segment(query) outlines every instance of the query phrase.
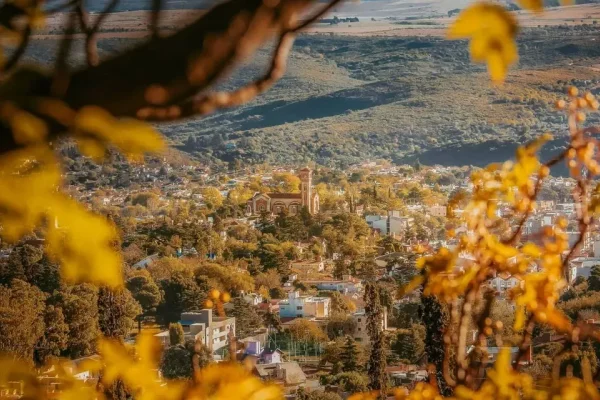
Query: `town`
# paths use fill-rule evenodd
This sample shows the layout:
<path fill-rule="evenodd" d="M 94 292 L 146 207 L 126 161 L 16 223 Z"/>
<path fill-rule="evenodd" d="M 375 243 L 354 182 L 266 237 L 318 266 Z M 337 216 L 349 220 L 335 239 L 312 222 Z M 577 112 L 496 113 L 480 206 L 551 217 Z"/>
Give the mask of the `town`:
<path fill-rule="evenodd" d="M 239 162 L 212 168 L 174 154 L 135 165 L 115 158 L 111 164 L 97 165 L 74 155 L 65 174 L 70 195 L 112 220 L 120 231 L 125 287 L 117 296 L 100 287 L 61 284 L 59 267 L 43 254 L 44 238 L 31 234 L 16 245 L 2 244 L 0 266 L 0 298 L 2 302 L 0 348 L 42 367 L 55 358 L 85 384 L 96 385 L 100 376 L 81 367 L 97 357 L 95 345 L 98 335 L 118 335 L 131 344 L 140 333 L 149 332 L 162 345 L 160 375 L 166 379 L 190 379 L 196 368 L 233 359 L 248 367 L 259 379 L 280 384 L 288 398 L 334 400 L 368 390 L 369 377 L 366 365 L 383 356 L 388 381 L 409 390 L 431 378 L 428 367 L 432 336 L 440 328 L 418 286 L 408 293 L 402 292 L 420 273 L 416 260 L 441 248 L 451 249 L 470 231 L 461 218 L 473 186 L 470 174 L 478 168 L 391 164 L 384 161 L 367 161 L 343 171 L 315 166 L 244 166 Z M 569 317 L 597 323 L 600 285 L 600 236 L 596 225 L 580 235 L 576 207 L 571 197 L 574 179 L 549 176 L 540 190 L 537 205 L 523 225 L 520 242 L 540 242 L 542 231 L 560 222 L 565 225 L 570 247 L 581 241 L 575 253 L 569 255 L 568 282 L 558 304 Z M 520 345 L 513 331 L 514 305 L 507 301 L 513 288 L 522 286 L 521 278 L 500 273 L 487 279 L 487 288 L 494 297 L 491 313 L 501 326 L 502 343 L 515 358 Z M 554 357 L 569 338 L 548 328 L 535 333 L 524 357 L 514 360 L 535 376 L 548 376 Z M 59 393 L 66 384 L 56 366 L 40 371 L 40 380 L 47 393 Z M 505 225 L 493 227 L 499 236 L 510 235 L 518 223 L 510 208 L 499 204 L 496 212 Z M 24 396 L 23 382 L 16 380 L 0 389 L 3 398 Z M 492 366 L 501 348 L 490 341 L 484 366 Z M 472 327 L 465 351 L 474 357 L 477 328 Z M 459 275 L 473 260 L 466 253 L 451 272 Z M 579 350 L 597 365 L 596 349 L 590 345 Z M 121 314 L 112 317 L 116 301 Z M 116 317 L 118 328 L 108 326 Z"/>

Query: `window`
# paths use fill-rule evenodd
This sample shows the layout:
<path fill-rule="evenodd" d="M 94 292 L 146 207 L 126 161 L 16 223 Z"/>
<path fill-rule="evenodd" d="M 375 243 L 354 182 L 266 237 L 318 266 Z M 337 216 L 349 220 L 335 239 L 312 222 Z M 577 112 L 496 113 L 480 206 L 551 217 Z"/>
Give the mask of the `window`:
<path fill-rule="evenodd" d="M 361 330 L 360 326 L 357 330 L 360 332 Z"/>
<path fill-rule="evenodd" d="M 264 205 L 260 205 L 259 208 L 260 211 L 265 211 L 265 206 Z"/>
<path fill-rule="evenodd" d="M 297 306 L 296 309 L 298 310 L 302 310 L 303 307 L 301 306 Z"/>
<path fill-rule="evenodd" d="M 297 317 L 303 317 L 303 315 L 301 314 L 297 314 Z"/>
<path fill-rule="evenodd" d="M 358 322 L 360 323 L 361 322 L 361 318 L 358 318 Z"/>

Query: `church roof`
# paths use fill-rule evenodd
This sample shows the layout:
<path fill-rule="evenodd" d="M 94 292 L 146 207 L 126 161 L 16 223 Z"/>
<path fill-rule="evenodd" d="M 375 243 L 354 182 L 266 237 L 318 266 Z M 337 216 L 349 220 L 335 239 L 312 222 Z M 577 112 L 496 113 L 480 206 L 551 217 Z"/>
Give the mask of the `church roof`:
<path fill-rule="evenodd" d="M 301 199 L 301 193 L 267 193 L 266 195 L 273 199 Z"/>

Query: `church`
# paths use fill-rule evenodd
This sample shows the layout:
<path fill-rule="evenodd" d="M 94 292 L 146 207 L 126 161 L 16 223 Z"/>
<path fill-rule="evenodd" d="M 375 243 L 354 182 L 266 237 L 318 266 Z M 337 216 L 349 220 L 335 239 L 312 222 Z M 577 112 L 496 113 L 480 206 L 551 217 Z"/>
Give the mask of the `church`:
<path fill-rule="evenodd" d="M 247 210 L 248 214 L 257 215 L 266 212 L 274 214 L 278 214 L 285 211 L 290 215 L 294 215 L 300 212 L 302 208 L 306 206 L 310 214 L 318 213 L 319 209 L 319 197 L 312 187 L 312 170 L 307 167 L 300 170 L 298 175 L 300 179 L 300 193 L 257 193 L 248 201 Z"/>

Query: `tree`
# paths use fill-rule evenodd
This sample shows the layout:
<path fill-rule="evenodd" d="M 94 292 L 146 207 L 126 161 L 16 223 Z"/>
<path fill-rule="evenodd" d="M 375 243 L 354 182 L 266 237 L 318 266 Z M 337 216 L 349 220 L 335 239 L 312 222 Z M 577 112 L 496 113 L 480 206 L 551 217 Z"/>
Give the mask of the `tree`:
<path fill-rule="evenodd" d="M 446 312 L 442 306 L 434 296 L 422 296 L 421 320 L 426 329 L 425 340 L 425 354 L 427 358 L 427 362 L 435 366 L 436 379 L 440 393 L 447 396 L 452 393 L 451 387 L 447 384 L 443 374 L 443 367 L 445 354 L 444 345 L 444 333 L 449 320 Z"/>
<path fill-rule="evenodd" d="M 208 293 L 208 285 L 204 284 L 200 285 L 197 284 L 198 280 L 195 280 L 187 273 L 180 271 L 173 273 L 171 279 L 166 279 L 160 282 L 160 285 L 164 294 L 162 301 L 157 308 L 157 315 L 164 325 L 165 324 L 178 321 L 182 312 L 187 311 L 198 311 L 202 309 Z"/>
<path fill-rule="evenodd" d="M 306 342 L 323 342 L 327 340 L 327 337 L 321 328 L 315 323 L 307 319 L 303 318 L 299 318 L 294 320 L 290 326 L 289 325 L 288 331 L 293 339 L 294 340 Z"/>
<path fill-rule="evenodd" d="M 345 314 L 337 313 L 333 313 L 328 320 L 326 328 L 327 334 L 329 338 L 334 339 L 340 336 L 352 335 L 355 333 L 357 325 L 356 321 L 350 316 Z"/>
<path fill-rule="evenodd" d="M 100 331 L 104 336 L 115 339 L 124 340 L 130 331 L 135 325 L 135 319 L 142 311 L 140 306 L 127 289 L 112 289 L 105 287 L 101 287 L 98 293 L 98 320 Z"/>
<path fill-rule="evenodd" d="M 223 196 L 217 188 L 213 187 L 207 187 L 202 190 L 202 195 L 205 203 L 210 210 L 214 210 L 222 206 L 223 202 Z"/>
<path fill-rule="evenodd" d="M 281 284 L 281 276 L 273 269 L 269 269 L 264 272 L 258 273 L 254 278 L 256 290 L 262 286 L 269 290 L 277 288 L 280 288 Z"/>
<path fill-rule="evenodd" d="M 323 375 L 321 383 L 325 385 L 337 385 L 342 392 L 357 393 L 362 393 L 366 392 L 370 389 L 369 382 L 369 377 L 356 371 L 351 371 L 349 372 L 344 372 L 334 375 Z"/>
<path fill-rule="evenodd" d="M 33 358 L 34 350 L 37 343 L 44 334 L 44 314 L 45 308 L 44 304 L 45 296 L 39 289 L 19 279 L 14 279 L 9 287 L 0 285 L 0 353 L 8 353 L 12 356 L 30 362 Z"/>
<path fill-rule="evenodd" d="M 160 368 L 163 376 L 167 379 L 190 379 L 193 374 L 193 367 L 191 361 L 191 353 L 184 345 L 180 344 L 179 345 L 171 346 L 165 350 L 162 356 Z"/>
<path fill-rule="evenodd" d="M 235 317 L 236 337 L 242 339 L 252 335 L 261 325 L 261 319 L 253 306 L 252 306 L 241 297 L 233 298 L 232 304 L 233 308 L 231 311 L 231 316 Z"/>
<path fill-rule="evenodd" d="M 388 386 L 386 368 L 386 343 L 384 337 L 382 328 L 383 308 L 381 304 L 379 293 L 379 289 L 375 283 L 367 283 L 364 296 L 365 306 L 365 310 L 367 321 L 367 329 L 371 345 L 371 351 L 368 364 L 369 386 L 370 390 L 376 390 L 380 391 L 379 397 L 383 399 L 387 398 L 387 388 Z"/>
<path fill-rule="evenodd" d="M 300 179 L 296 175 L 289 173 L 277 173 L 279 174 L 274 174 L 272 179 L 275 185 L 275 189 L 276 191 L 285 193 L 298 192 L 300 184 Z"/>
<path fill-rule="evenodd" d="M 179 323 L 170 323 L 169 326 L 169 337 L 170 345 L 173 346 L 179 345 L 185 343 L 185 339 L 184 332 L 182 325 Z"/>
<path fill-rule="evenodd" d="M 78 358 L 93 354 L 99 333 L 98 318 L 98 292 L 96 288 L 91 285 L 83 284 L 84 285 L 67 286 L 54 294 L 49 300 L 49 304 L 62 308 L 65 320 L 69 328 L 67 347 L 64 354 L 73 358 Z"/>
<path fill-rule="evenodd" d="M 350 300 L 337 291 L 332 291 L 329 296 L 331 300 L 331 307 L 330 311 L 334 314 L 342 314 L 346 315 L 352 313 L 356 311 L 356 305 Z"/>
<path fill-rule="evenodd" d="M 284 290 L 280 288 L 273 288 L 269 290 L 269 296 L 273 299 L 282 299 L 286 298 L 286 294 Z"/>
<path fill-rule="evenodd" d="M 354 340 L 351 336 L 346 336 L 346 340 L 343 352 L 341 356 L 342 367 L 344 372 L 350 372 L 359 370 L 358 357 L 358 352 L 356 344 Z"/>
<path fill-rule="evenodd" d="M 35 348 L 35 360 L 38 365 L 43 365 L 52 357 L 59 357 L 63 351 L 67 348 L 69 336 L 69 327 L 65 320 L 62 308 L 51 305 L 47 305 L 44 314 L 44 323 L 45 327 L 43 336 L 39 340 Z"/>
<path fill-rule="evenodd" d="M 591 268 L 590 275 L 588 278 L 588 285 L 589 290 L 594 291 L 600 291 L 600 265 L 595 265 Z"/>
<path fill-rule="evenodd" d="M 209 364 L 212 360 L 212 356 L 209 350 L 199 341 L 188 340 L 183 344 L 179 344 L 171 346 L 164 351 L 161 359 L 160 368 L 164 377 L 168 379 L 191 379 L 195 372 Z"/>
<path fill-rule="evenodd" d="M 422 356 L 424 351 L 424 339 L 425 329 L 423 326 L 414 324 L 410 330 L 399 330 L 392 345 L 392 350 L 397 354 L 399 358 L 405 362 L 412 364 L 418 363 Z"/>
<path fill-rule="evenodd" d="M 202 262 L 194 271 L 195 276 L 207 281 L 210 287 L 236 294 L 240 292 L 249 292 L 253 290 L 255 286 L 254 279 L 247 273 L 238 271 L 230 267 L 211 262 Z"/>
<path fill-rule="evenodd" d="M 8 259 L 7 262 L 0 264 L 0 283 L 5 284 L 9 284 L 14 279 L 19 279 L 26 282 L 30 282 L 36 272 L 36 264 L 43 258 L 43 252 L 40 248 L 27 244 L 15 246 Z"/>
<path fill-rule="evenodd" d="M 263 314 L 263 324 L 268 328 L 273 329 L 278 332 L 282 332 L 283 331 L 283 327 L 278 313 L 275 313 L 268 311 Z"/>
<path fill-rule="evenodd" d="M 152 278 L 149 273 L 145 272 L 145 273 L 130 278 L 126 283 L 126 287 L 131 293 L 133 297 L 140 305 L 144 315 L 149 315 L 156 312 L 156 308 L 160 302 L 162 297 L 158 286 Z"/>

